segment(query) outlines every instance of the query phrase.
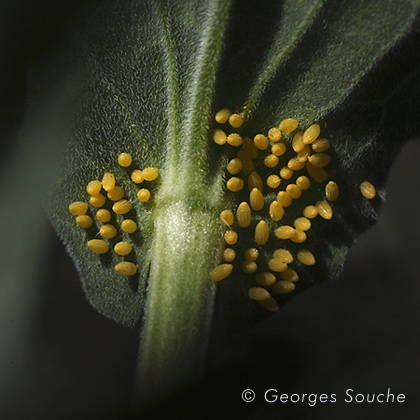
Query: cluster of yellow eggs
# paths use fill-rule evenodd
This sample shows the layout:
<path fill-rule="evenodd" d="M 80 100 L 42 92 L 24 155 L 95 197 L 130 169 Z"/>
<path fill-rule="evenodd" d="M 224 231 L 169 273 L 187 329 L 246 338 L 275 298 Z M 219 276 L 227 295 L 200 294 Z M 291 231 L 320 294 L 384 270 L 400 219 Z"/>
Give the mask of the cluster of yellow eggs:
<path fill-rule="evenodd" d="M 211 137 L 218 146 L 229 145 L 238 152 L 226 165 L 227 176 L 226 189 L 234 193 L 248 189 L 248 200 L 240 202 L 234 212 L 228 209 L 221 211 L 220 220 L 227 229 L 224 234 L 225 247 L 222 258 L 224 262 L 211 271 L 210 279 L 217 283 L 232 274 L 237 252 L 234 248 L 240 238 L 242 228 L 248 231 L 244 238 L 249 238 L 249 228 L 253 230 L 253 241 L 245 250 L 240 265 L 242 272 L 254 275 L 255 285 L 249 288 L 249 297 L 268 310 L 276 311 L 279 307 L 271 292 L 278 296 L 294 291 L 299 277 L 297 271 L 290 266 L 296 259 L 302 264 L 308 266 L 314 265 L 316 261 L 315 255 L 306 248 L 300 249 L 294 257 L 287 248 L 287 240 L 300 244 L 306 241 L 314 219 L 318 216 L 329 221 L 333 216 L 333 210 L 330 204 L 339 198 L 339 187 L 329 176 L 325 168 L 331 163 L 331 156 L 326 152 L 331 148 L 327 138 L 320 137 L 321 127 L 315 123 L 302 131 L 296 119 L 290 118 L 283 120 L 278 127 L 269 128 L 267 136 L 261 133 L 256 134 L 253 139 L 241 135 L 240 131 L 245 119 L 225 108 L 216 113 L 215 120 L 221 127 L 214 130 Z M 128 215 L 132 210 L 132 202 L 126 198 L 124 189 L 117 184 L 114 173 L 106 172 L 101 180 L 96 179 L 89 182 L 85 188 L 90 197 L 88 201 L 76 201 L 70 204 L 69 209 L 76 218 L 76 225 L 88 230 L 95 224 L 98 228 L 97 238 L 90 239 L 86 245 L 95 254 L 106 254 L 112 248 L 118 256 L 128 256 L 134 248 L 129 241 L 115 241 L 119 226 L 126 234 L 133 234 L 139 228 L 133 218 L 125 218 L 117 227 L 111 223 L 112 212 L 118 215 Z M 313 204 L 304 207 L 300 216 L 295 219 L 292 226 L 282 223 L 282 219 L 290 206 L 311 188 L 312 181 L 324 185 L 325 196 Z M 141 184 L 145 181 L 154 181 L 159 175 L 157 168 L 149 167 L 144 169 L 132 169 L 130 178 L 136 184 Z M 266 264 L 261 256 L 263 247 L 272 235 L 276 236 L 282 246 L 276 249 Z M 128 261 L 122 261 L 114 267 L 120 275 L 131 276 L 137 272 L 137 265 Z M 372 199 L 377 195 L 374 187 L 369 181 L 363 181 L 359 188 L 365 198 Z M 127 153 L 121 153 L 118 157 L 118 164 L 126 168 L 132 166 L 132 157 Z M 142 188 L 137 191 L 137 199 L 144 204 L 150 199 L 151 194 L 149 188 Z M 270 173 L 264 180 L 256 167 L 260 163 Z M 265 218 L 264 211 L 268 218 L 277 225 L 271 230 Z M 112 203 L 112 207 L 104 208 L 108 198 Z M 262 215 L 257 221 L 252 217 L 253 213 Z M 271 194 L 264 196 L 264 190 L 268 188 Z M 95 219 L 87 213 L 95 214 Z"/>
<path fill-rule="evenodd" d="M 113 245 L 113 250 L 117 255 L 126 256 L 132 252 L 132 244 L 128 241 L 122 241 L 116 242 L 114 238 L 117 236 L 119 226 L 124 233 L 131 234 L 137 231 L 138 227 L 136 222 L 131 218 L 124 218 L 120 224 L 116 226 L 111 223 L 112 213 L 119 215 L 128 215 L 132 210 L 132 203 L 129 199 L 125 198 L 126 193 L 123 188 L 116 183 L 115 174 L 108 172 L 103 175 L 102 180 L 93 180 L 88 183 L 86 187 L 86 192 L 90 195 L 88 202 L 82 201 L 76 201 L 70 204 L 69 209 L 72 214 L 76 216 L 76 224 L 82 228 L 87 229 L 91 228 L 94 224 L 100 231 L 96 234 L 102 238 L 96 238 L 90 239 L 87 243 L 87 247 L 93 252 L 97 254 L 106 254 L 110 249 L 110 245 Z M 158 176 L 158 170 L 153 167 L 149 167 L 142 170 L 138 169 L 134 169 L 131 173 L 131 179 L 135 184 L 140 184 L 144 181 L 154 181 Z M 134 263 L 127 261 L 122 261 L 115 266 L 115 270 L 120 274 L 126 276 L 131 276 L 137 273 L 137 267 Z M 132 164 L 132 157 L 127 153 L 121 153 L 118 157 L 118 163 L 123 167 L 130 167 Z M 140 202 L 147 202 L 150 198 L 151 194 L 149 189 L 145 188 L 140 188 L 137 193 L 137 197 Z M 111 209 L 104 208 L 108 199 L 112 205 Z M 92 214 L 95 213 L 94 217 L 87 214 L 88 212 Z"/>
<path fill-rule="evenodd" d="M 242 229 L 248 230 L 241 240 L 246 241 L 249 236 L 249 229 L 253 230 L 254 238 L 246 249 L 239 266 L 244 273 L 254 275 L 255 285 L 249 288 L 249 297 L 268 310 L 277 311 L 279 307 L 271 292 L 278 296 L 295 291 L 295 282 L 299 280 L 299 276 L 295 269 L 288 266 L 296 259 L 302 264 L 308 266 L 314 265 L 316 261 L 315 255 L 308 249 L 300 249 L 294 257 L 286 248 L 288 240 L 299 244 L 305 242 L 313 221 L 318 216 L 329 221 L 333 216 L 333 210 L 330 204 L 339 198 L 339 188 L 336 182 L 330 179 L 325 168 L 331 163 L 331 157 L 327 152 L 330 148 L 330 143 L 326 138 L 320 137 L 321 127 L 315 123 L 311 125 L 305 130 L 301 130 L 296 119 L 290 118 L 283 120 L 278 127 L 269 128 L 267 136 L 261 133 L 256 134 L 253 139 L 241 136 L 240 129 L 244 122 L 243 117 L 225 108 L 216 113 L 215 120 L 221 127 L 216 128 L 212 134 L 213 141 L 219 146 L 230 145 L 236 155 L 228 163 L 226 169 L 228 177 L 225 188 L 235 193 L 248 189 L 248 200 L 238 204 L 235 213 L 228 209 L 221 212 L 220 220 L 227 228 L 224 235 L 225 247 L 223 254 L 224 263 L 216 267 L 210 274 L 210 278 L 215 282 L 221 281 L 232 273 L 237 252 L 234 248 L 240 239 Z M 323 198 L 303 208 L 301 216 L 295 219 L 292 226 L 281 223 L 288 208 L 311 187 L 312 182 L 325 185 Z M 266 264 L 261 256 L 263 248 L 272 234 L 278 238 L 280 247 L 274 251 L 270 260 Z M 376 193 L 373 185 L 366 181 L 361 184 L 361 192 L 366 198 L 373 199 Z M 259 163 L 265 167 L 264 173 L 269 173 L 264 180 L 256 167 Z M 271 232 L 268 222 L 264 219 L 267 215 L 277 226 Z M 252 213 L 262 216 L 253 219 Z M 269 194 L 263 196 L 268 187 Z M 274 195 L 276 199 L 268 199 Z"/>

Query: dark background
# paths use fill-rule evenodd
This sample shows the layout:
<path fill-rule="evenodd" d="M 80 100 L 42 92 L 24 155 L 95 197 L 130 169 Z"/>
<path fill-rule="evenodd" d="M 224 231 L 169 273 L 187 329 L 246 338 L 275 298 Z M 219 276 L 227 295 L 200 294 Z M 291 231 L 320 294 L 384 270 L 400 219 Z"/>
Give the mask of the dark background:
<path fill-rule="evenodd" d="M 386 202 L 377 225 L 362 237 L 350 251 L 343 274 L 338 281 L 321 285 L 298 295 L 280 313 L 242 333 L 233 335 L 217 332 L 210 348 L 208 373 L 200 382 L 179 390 L 178 394 L 145 408 L 137 417 L 146 419 L 167 418 L 187 419 L 197 418 L 340 419 L 413 419 L 418 414 L 420 391 L 420 317 L 418 309 L 420 298 L 420 281 L 418 272 L 420 229 L 417 220 L 420 213 L 419 178 L 420 143 L 412 142 L 406 146 L 394 165 L 389 178 Z M 10 360 L 0 360 L 8 364 L 14 378 L 0 374 L 0 419 L 11 420 L 123 419 L 133 417 L 128 411 L 136 357 L 139 331 L 122 328 L 97 313 L 86 301 L 74 265 L 50 227 L 48 257 L 31 303 L 30 327 L 25 335 L 24 347 Z M 3 2 L 0 26 L 2 55 L 0 109 L 1 160 L 6 162 L 17 150 L 19 126 L 24 115 L 27 69 L 30 62 L 39 59 L 59 43 L 61 21 L 69 13 L 76 13 L 80 1 L 66 6 L 47 0 L 35 3 L 21 0 Z M 311 407 L 304 403 L 270 404 L 262 402 L 262 395 L 267 388 L 275 388 L 281 393 L 315 393 L 337 394 L 337 402 L 321 404 Z M 404 393 L 407 399 L 404 404 L 344 404 L 344 391 L 349 388 L 365 393 L 381 393 L 390 388 L 395 394 Z M 252 388 L 258 395 L 253 403 L 242 403 L 241 394 L 245 388 Z M 18 318 L 0 321 L 13 322 L 17 330 L 28 320 Z"/>

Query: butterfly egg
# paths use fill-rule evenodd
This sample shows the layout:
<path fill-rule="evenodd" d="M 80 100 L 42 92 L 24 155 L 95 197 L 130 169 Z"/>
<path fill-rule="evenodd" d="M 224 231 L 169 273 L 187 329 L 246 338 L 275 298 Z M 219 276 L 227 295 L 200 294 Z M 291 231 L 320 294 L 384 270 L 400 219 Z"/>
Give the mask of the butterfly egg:
<path fill-rule="evenodd" d="M 112 208 L 115 213 L 118 214 L 125 214 L 129 212 L 132 208 L 132 205 L 130 201 L 126 200 L 119 200 L 114 204 Z"/>
<path fill-rule="evenodd" d="M 99 232 L 101 236 L 107 239 L 111 239 L 115 237 L 117 233 L 117 231 L 115 227 L 113 225 L 109 224 L 102 225 Z"/>
<path fill-rule="evenodd" d="M 256 226 L 255 230 L 255 234 L 254 236 L 255 240 L 258 245 L 262 245 L 266 244 L 269 238 L 269 228 L 266 222 L 264 221 L 260 221 Z"/>
<path fill-rule="evenodd" d="M 280 275 L 282 279 L 283 280 L 291 282 L 295 282 L 299 280 L 299 277 L 296 271 L 288 267 L 284 272 L 280 273 Z"/>
<path fill-rule="evenodd" d="M 124 192 L 123 188 L 119 186 L 114 186 L 116 187 L 107 193 L 108 198 L 112 201 L 117 201 L 121 200 L 124 196 Z"/>
<path fill-rule="evenodd" d="M 220 218 L 221 222 L 227 226 L 231 226 L 234 222 L 234 217 L 233 213 L 229 210 L 225 210 L 220 213 Z"/>
<path fill-rule="evenodd" d="M 274 127 L 269 130 L 268 135 L 269 139 L 274 142 L 278 142 L 281 138 L 281 132 L 278 127 Z"/>
<path fill-rule="evenodd" d="M 376 195 L 376 190 L 374 186 L 369 182 L 367 181 L 365 181 L 360 184 L 360 190 L 363 196 L 368 199 L 373 199 Z"/>
<path fill-rule="evenodd" d="M 305 148 L 305 144 L 303 142 L 303 133 L 302 131 L 298 131 L 294 136 L 293 138 L 292 145 L 293 150 L 297 153 L 301 151 Z"/>
<path fill-rule="evenodd" d="M 253 188 L 253 189 L 250 193 L 250 204 L 252 209 L 256 211 L 259 211 L 263 209 L 264 205 L 264 199 L 263 195 L 259 189 L 255 188 Z"/>
<path fill-rule="evenodd" d="M 274 189 L 275 189 L 280 186 L 281 181 L 280 177 L 276 175 L 271 175 L 267 178 L 266 182 L 268 187 Z"/>
<path fill-rule="evenodd" d="M 150 198 L 151 194 L 149 190 L 145 188 L 141 189 L 140 189 L 137 194 L 137 198 L 142 202 L 147 202 Z"/>
<path fill-rule="evenodd" d="M 306 144 L 310 144 L 314 142 L 318 137 L 320 133 L 320 126 L 317 124 L 313 124 L 304 132 L 303 137 L 303 143 Z"/>
<path fill-rule="evenodd" d="M 128 167 L 130 166 L 132 162 L 132 158 L 130 154 L 126 153 L 121 153 L 118 157 L 118 162 L 120 166 L 124 167 Z"/>
<path fill-rule="evenodd" d="M 217 128 L 218 129 L 213 130 L 212 137 L 214 142 L 218 145 L 223 145 L 226 143 L 227 139 L 226 133 L 222 130 Z"/>
<path fill-rule="evenodd" d="M 259 153 L 259 152 L 253 141 L 249 138 L 247 136 L 244 140 L 242 147 L 242 149 L 252 158 L 250 159 L 255 159 L 258 157 Z"/>
<path fill-rule="evenodd" d="M 297 258 L 302 264 L 307 265 L 314 265 L 315 263 L 315 258 L 313 254 L 309 251 L 304 249 L 300 250 L 299 250 L 297 254 Z"/>
<path fill-rule="evenodd" d="M 307 190 L 310 188 L 311 184 L 311 183 L 308 177 L 304 176 L 301 176 L 296 179 L 296 185 L 302 190 Z"/>
<path fill-rule="evenodd" d="M 287 191 L 280 191 L 277 195 L 277 200 L 282 207 L 289 207 L 292 203 L 292 198 L 288 193 Z"/>
<path fill-rule="evenodd" d="M 92 195 L 90 198 L 90 203 L 95 207 L 101 207 L 105 204 L 106 198 L 103 194 L 99 193 L 98 194 Z"/>
<path fill-rule="evenodd" d="M 278 312 L 279 310 L 279 306 L 275 299 L 270 296 L 270 298 L 261 301 L 257 301 L 260 306 L 267 310 L 271 312 Z"/>
<path fill-rule="evenodd" d="M 238 236 L 236 232 L 232 230 L 230 230 L 225 232 L 224 237 L 225 242 L 230 245 L 234 245 L 237 241 L 238 240 Z"/>
<path fill-rule="evenodd" d="M 269 143 L 267 138 L 262 134 L 257 134 L 254 138 L 254 143 L 257 149 L 262 150 L 266 150 L 268 147 Z"/>
<path fill-rule="evenodd" d="M 233 265 L 231 264 L 222 264 L 214 268 L 210 273 L 210 279 L 214 282 L 218 282 L 224 279 L 230 275 L 233 269 Z"/>
<path fill-rule="evenodd" d="M 269 212 L 271 219 L 277 222 L 278 221 L 282 219 L 284 214 L 284 210 L 280 203 L 276 201 L 273 201 L 270 205 Z"/>
<path fill-rule="evenodd" d="M 122 242 L 118 242 L 114 247 L 114 252 L 119 255 L 123 256 L 127 255 L 132 252 L 132 248 L 131 244 L 125 241 L 120 241 Z"/>
<path fill-rule="evenodd" d="M 244 182 L 242 179 L 235 176 L 234 175 L 231 179 L 230 177 L 226 183 L 226 186 L 229 191 L 236 192 L 241 191 L 244 186 Z"/>
<path fill-rule="evenodd" d="M 268 264 L 268 265 L 270 269 L 271 270 L 275 272 L 282 272 L 286 270 L 287 269 L 287 265 L 285 262 L 278 259 L 271 259 Z"/>
<path fill-rule="evenodd" d="M 313 165 L 309 162 L 306 163 L 306 168 L 308 173 L 316 182 L 320 183 L 326 180 L 328 176 L 328 175 L 324 168 L 321 167 L 317 167 Z"/>
<path fill-rule="evenodd" d="M 325 194 L 328 201 L 335 201 L 338 199 L 339 193 L 339 188 L 337 184 L 333 181 L 329 181 L 325 188 Z"/>
<path fill-rule="evenodd" d="M 93 180 L 89 182 L 86 187 L 86 191 L 87 191 L 89 195 L 94 195 L 100 193 L 100 192 L 102 188 L 102 182 L 98 180 Z"/>
<path fill-rule="evenodd" d="M 225 262 L 231 262 L 236 258 L 236 254 L 234 250 L 231 248 L 226 248 L 223 253 L 223 257 L 222 257 Z"/>
<path fill-rule="evenodd" d="M 243 149 L 238 151 L 238 157 L 242 163 L 242 172 L 247 175 L 253 171 L 254 169 L 254 164 L 249 154 L 244 151 Z"/>
<path fill-rule="evenodd" d="M 286 186 L 286 191 L 288 194 L 292 199 L 296 199 L 300 198 L 302 194 L 302 190 L 295 184 L 290 184 Z"/>
<path fill-rule="evenodd" d="M 289 169 L 293 171 L 297 171 L 302 169 L 305 167 L 305 163 L 300 161 L 298 157 L 297 156 L 293 158 L 292 158 L 288 161 L 287 166 Z"/>
<path fill-rule="evenodd" d="M 148 181 L 152 181 L 156 179 L 158 177 L 159 173 L 157 168 L 151 167 L 146 167 L 142 172 L 142 174 L 144 178 L 144 180 Z"/>
<path fill-rule="evenodd" d="M 324 200 L 321 200 L 316 203 L 316 207 L 319 215 L 323 218 L 329 220 L 331 219 L 333 215 L 333 211 L 331 207 L 328 202 Z"/>
<path fill-rule="evenodd" d="M 273 285 L 272 289 L 274 293 L 279 294 L 286 294 L 292 292 L 295 288 L 296 287 L 295 284 L 289 281 L 281 280 Z"/>
<path fill-rule="evenodd" d="M 76 218 L 76 223 L 79 227 L 86 228 L 90 228 L 93 224 L 93 220 L 90 216 L 86 215 L 78 215 Z"/>
<path fill-rule="evenodd" d="M 243 140 L 242 136 L 237 133 L 231 133 L 227 138 L 227 143 L 232 146 L 238 147 L 242 145 L 243 144 Z"/>
<path fill-rule="evenodd" d="M 308 160 L 313 166 L 318 167 L 322 167 L 320 168 L 327 166 L 330 162 L 332 157 L 328 155 L 323 153 L 318 153 L 311 155 L 308 159 Z"/>
<path fill-rule="evenodd" d="M 276 282 L 276 278 L 274 274 L 267 272 L 261 272 L 256 275 L 256 282 L 261 285 L 264 286 L 270 286 Z"/>
<path fill-rule="evenodd" d="M 291 238 L 289 239 L 293 242 L 298 243 L 302 243 L 306 240 L 307 236 L 305 232 L 303 230 L 295 229 L 293 234 Z"/>
<path fill-rule="evenodd" d="M 288 250 L 281 248 L 274 250 L 273 257 L 274 259 L 282 261 L 288 264 L 292 263 L 294 259 L 292 255 Z"/>
<path fill-rule="evenodd" d="M 311 227 L 311 223 L 309 219 L 305 217 L 300 217 L 295 220 L 294 223 L 295 228 L 300 230 L 305 231 L 309 230 Z"/>
<path fill-rule="evenodd" d="M 242 270 L 244 273 L 251 274 L 256 272 L 258 268 L 257 264 L 253 261 L 243 261 L 241 265 Z"/>
<path fill-rule="evenodd" d="M 137 266 L 134 264 L 130 262 L 121 262 L 114 267 L 116 272 L 122 275 L 127 276 L 131 276 L 137 273 Z"/>
<path fill-rule="evenodd" d="M 115 178 L 113 174 L 111 173 L 105 173 L 102 181 L 102 185 L 105 191 L 111 191 L 115 186 Z"/>
<path fill-rule="evenodd" d="M 109 251 L 109 245 L 104 240 L 94 239 L 89 241 L 87 243 L 88 248 L 95 253 L 99 254 L 103 254 Z"/>
<path fill-rule="evenodd" d="M 105 223 L 109 222 L 111 218 L 111 214 L 108 210 L 104 209 L 101 209 L 96 212 L 96 218 L 101 222 Z"/>
<path fill-rule="evenodd" d="M 277 156 L 282 156 L 286 151 L 286 146 L 284 143 L 280 142 L 281 143 L 277 143 L 272 146 L 271 149 L 272 154 L 276 155 Z"/>
<path fill-rule="evenodd" d="M 257 172 L 253 171 L 249 174 L 248 179 L 248 188 L 251 192 L 254 188 L 260 189 L 258 190 L 263 191 L 263 182 L 261 177 Z"/>
<path fill-rule="evenodd" d="M 137 169 L 133 171 L 132 170 L 131 177 L 132 181 L 138 184 L 142 183 L 144 180 L 143 174 L 141 170 Z"/>
<path fill-rule="evenodd" d="M 278 227 L 275 231 L 275 236 L 280 239 L 288 239 L 292 237 L 294 233 L 295 229 L 290 226 L 285 225 Z"/>
<path fill-rule="evenodd" d="M 298 122 L 297 120 L 292 118 L 287 118 L 289 119 L 285 119 L 280 123 L 279 128 L 282 132 L 288 133 L 294 131 L 298 126 Z"/>
<path fill-rule="evenodd" d="M 232 114 L 230 110 L 226 108 L 224 108 L 220 110 L 215 114 L 215 121 L 220 124 L 223 124 L 227 122 Z"/>
<path fill-rule="evenodd" d="M 309 157 L 310 157 L 311 150 L 310 146 L 306 145 L 303 150 L 300 151 L 297 155 L 298 160 L 303 163 L 305 163 L 307 162 Z"/>
<path fill-rule="evenodd" d="M 121 224 L 121 229 L 125 232 L 130 234 L 134 233 L 137 229 L 137 224 L 131 219 L 125 219 Z"/>
<path fill-rule="evenodd" d="M 314 152 L 323 152 L 329 149 L 330 148 L 330 144 L 328 140 L 324 138 L 317 138 L 312 144 L 312 148 Z"/>
<path fill-rule="evenodd" d="M 315 218 L 318 214 L 318 211 L 316 207 L 312 205 L 308 205 L 310 206 L 306 206 L 303 210 L 303 216 L 309 219 Z"/>
<path fill-rule="evenodd" d="M 77 216 L 86 214 L 88 207 L 87 203 L 79 201 L 75 202 L 74 202 L 69 205 L 69 210 L 72 214 Z"/>
<path fill-rule="evenodd" d="M 272 154 L 270 154 L 265 157 L 263 162 L 265 166 L 269 168 L 273 168 L 278 165 L 279 161 L 279 159 L 276 155 Z"/>
<path fill-rule="evenodd" d="M 239 128 L 243 125 L 244 121 L 243 117 L 241 115 L 237 114 L 231 114 L 229 118 L 229 124 L 234 128 Z"/>
<path fill-rule="evenodd" d="M 234 158 L 228 163 L 227 168 L 226 168 L 229 173 L 233 175 L 238 174 L 242 169 L 242 163 L 240 159 L 238 158 Z"/>
<path fill-rule="evenodd" d="M 287 180 L 288 179 L 289 179 L 293 176 L 294 172 L 294 171 L 289 168 L 290 167 L 285 166 L 283 167 L 282 167 L 279 173 L 280 177 Z"/>
<path fill-rule="evenodd" d="M 261 301 L 269 299 L 271 296 L 271 295 L 268 291 L 261 287 L 251 287 L 248 291 L 248 295 L 252 300 Z"/>
<path fill-rule="evenodd" d="M 244 255 L 244 259 L 247 261 L 254 261 L 258 259 L 259 253 L 258 249 L 254 248 L 249 248 L 245 250 Z"/>
<path fill-rule="evenodd" d="M 238 225 L 243 228 L 248 227 L 251 222 L 251 209 L 248 204 L 247 202 L 243 201 L 238 207 L 236 211 L 236 220 L 238 221 Z"/>

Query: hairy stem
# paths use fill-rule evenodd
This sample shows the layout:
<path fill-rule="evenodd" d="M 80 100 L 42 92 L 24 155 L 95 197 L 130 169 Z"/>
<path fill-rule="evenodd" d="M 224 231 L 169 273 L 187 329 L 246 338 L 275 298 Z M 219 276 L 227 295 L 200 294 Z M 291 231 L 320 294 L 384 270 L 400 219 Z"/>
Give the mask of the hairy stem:
<path fill-rule="evenodd" d="M 153 399 L 168 392 L 181 383 L 189 381 L 201 371 L 205 355 L 210 328 L 216 286 L 209 280 L 209 273 L 216 263 L 220 246 L 221 236 L 215 209 L 207 208 L 196 201 L 190 203 L 183 201 L 170 201 L 160 205 L 155 212 L 155 239 L 152 250 L 152 261 L 147 296 L 147 302 L 140 348 L 135 400 L 142 401 Z"/>

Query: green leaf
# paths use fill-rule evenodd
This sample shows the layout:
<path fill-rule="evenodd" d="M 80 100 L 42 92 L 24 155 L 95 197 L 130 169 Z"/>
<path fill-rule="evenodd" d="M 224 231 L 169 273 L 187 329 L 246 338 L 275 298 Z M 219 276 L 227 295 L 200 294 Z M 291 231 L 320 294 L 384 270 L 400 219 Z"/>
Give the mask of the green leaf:
<path fill-rule="evenodd" d="M 387 171 L 403 142 L 419 131 L 419 59 L 416 53 L 420 39 L 417 32 L 419 1 L 323 1 L 307 0 L 276 2 L 265 0 L 259 2 L 214 0 L 177 2 L 132 0 L 123 2 L 93 1 L 69 27 L 69 36 L 60 52 L 38 68 L 43 80 L 35 93 L 51 82 L 49 72 L 79 85 L 74 120 L 67 128 L 66 165 L 48 200 L 48 214 L 77 265 L 88 299 L 102 314 L 131 327 L 144 315 L 140 364 L 143 392 L 148 385 L 152 394 L 164 384 L 169 388 L 192 373 L 204 358 L 217 287 L 209 280 L 209 273 L 221 260 L 224 228 L 218 216 L 225 207 L 235 210 L 240 202 L 248 200 L 246 188 L 236 195 L 226 190 L 226 162 L 236 154 L 235 147 L 214 145 L 211 134 L 216 125 L 212 116 L 219 108 L 228 107 L 242 113 L 247 121 L 238 132 L 251 138 L 277 125 L 285 118 L 296 118 L 303 130 L 316 121 L 321 127 L 321 135 L 330 139 L 332 163 L 328 166 L 328 177 L 340 186 L 340 199 L 333 204 L 333 220 L 315 219 L 304 245 L 316 255 L 317 263 L 311 268 L 294 261 L 300 279 L 294 292 L 276 298 L 280 307 L 304 288 L 339 275 L 348 248 L 358 235 L 374 223 L 383 197 Z M 113 172 L 134 207 L 128 215 L 113 215 L 112 222 L 116 227 L 128 216 L 136 221 L 140 229 L 131 235 L 119 230 L 116 239 L 109 240 L 111 247 L 118 239 L 133 243 L 133 252 L 125 258 L 110 252 L 97 256 L 86 247 L 87 240 L 97 237 L 101 223 L 95 219 L 95 207 L 88 205 L 95 224 L 87 230 L 78 227 L 68 209 L 70 202 L 89 199 L 85 188 L 89 181 L 102 178 L 105 172 Z M 222 311 L 228 328 L 241 328 L 270 313 L 248 298 L 248 288 L 255 285 L 255 276 L 241 271 L 242 252 L 255 244 L 253 228 L 258 220 L 268 220 L 272 232 L 267 247 L 260 247 L 259 267 L 266 267 L 279 243 L 273 234 L 275 225 L 264 212 L 253 216 L 250 230 L 240 228 L 233 273 L 218 286 L 218 310 Z M 158 180 L 146 183 L 153 197 L 145 204 L 135 198 L 139 187 L 129 179 L 132 169 L 154 166 L 160 171 Z M 313 187 L 286 209 L 285 225 L 302 215 L 302 208 L 323 198 L 325 183 L 314 183 Z M 122 259 L 137 264 L 137 275 L 124 278 L 113 269 Z M 359 184 L 367 179 L 375 185 L 380 195 L 368 202 L 360 193 Z M 124 151 L 134 157 L 130 169 L 119 166 L 116 157 Z M 263 166 L 264 152 L 255 162 L 262 179 L 275 172 Z M 292 156 L 290 135 L 284 135 L 288 150 L 279 168 Z M 282 241 L 295 256 L 303 245 Z M 266 209 L 276 194 L 265 191 Z"/>

